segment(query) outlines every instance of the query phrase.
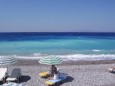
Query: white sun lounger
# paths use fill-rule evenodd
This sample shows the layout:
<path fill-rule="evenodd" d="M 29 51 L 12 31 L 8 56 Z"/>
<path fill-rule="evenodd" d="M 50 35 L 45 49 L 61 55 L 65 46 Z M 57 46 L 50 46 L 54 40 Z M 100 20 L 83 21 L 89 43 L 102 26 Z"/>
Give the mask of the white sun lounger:
<path fill-rule="evenodd" d="M 4 80 L 7 75 L 7 68 L 0 68 L 0 81 L 3 81 L 4 84 Z"/>
<path fill-rule="evenodd" d="M 115 68 L 108 68 L 109 72 L 114 73 L 115 73 Z"/>

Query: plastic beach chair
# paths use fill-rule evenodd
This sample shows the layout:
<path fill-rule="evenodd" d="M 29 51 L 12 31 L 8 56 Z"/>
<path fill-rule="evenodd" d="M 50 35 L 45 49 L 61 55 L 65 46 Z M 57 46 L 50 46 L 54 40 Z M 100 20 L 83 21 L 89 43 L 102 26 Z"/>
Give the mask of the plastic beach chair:
<path fill-rule="evenodd" d="M 17 68 L 16 68 L 12 70 L 11 74 L 7 79 L 6 81 L 8 82 L 12 81 L 16 81 L 19 82 L 19 79 L 21 75 L 21 69 Z"/>
<path fill-rule="evenodd" d="M 7 75 L 7 68 L 0 68 L 0 81 L 3 81 L 3 84 L 5 82 L 5 78 Z"/>
<path fill-rule="evenodd" d="M 60 74 L 59 78 L 54 80 L 54 79 L 46 81 L 45 83 L 48 85 L 54 85 L 59 83 L 65 80 L 66 80 L 67 76 L 67 74 L 61 73 Z"/>

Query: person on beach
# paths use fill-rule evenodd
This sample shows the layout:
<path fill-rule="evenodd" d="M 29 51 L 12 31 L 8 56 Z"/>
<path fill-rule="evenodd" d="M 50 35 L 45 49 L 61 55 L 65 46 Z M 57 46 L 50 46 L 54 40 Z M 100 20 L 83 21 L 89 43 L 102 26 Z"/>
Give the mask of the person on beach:
<path fill-rule="evenodd" d="M 55 75 L 53 74 L 57 72 L 57 69 L 53 64 L 51 67 L 51 77 L 52 77 Z"/>
<path fill-rule="evenodd" d="M 56 80 L 59 78 L 59 73 L 60 72 L 56 71 L 55 70 L 54 74 L 53 78 L 51 79 Z"/>
<path fill-rule="evenodd" d="M 59 72 L 58 72 L 56 67 L 53 65 L 52 64 L 51 75 L 48 79 L 51 80 L 51 79 L 55 80 L 58 79 L 59 75 Z"/>
<path fill-rule="evenodd" d="M 60 72 L 58 72 L 56 67 L 53 65 L 51 67 L 51 77 L 50 75 L 49 79 L 55 79 L 53 80 L 58 79 L 58 73 Z"/>

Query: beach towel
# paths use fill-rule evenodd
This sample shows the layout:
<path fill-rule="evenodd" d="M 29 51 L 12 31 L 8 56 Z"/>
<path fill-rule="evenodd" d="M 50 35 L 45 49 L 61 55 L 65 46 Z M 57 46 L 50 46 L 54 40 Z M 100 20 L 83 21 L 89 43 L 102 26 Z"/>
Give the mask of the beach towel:
<path fill-rule="evenodd" d="M 47 71 L 48 72 L 41 72 L 40 71 L 39 76 L 44 77 L 45 77 L 51 74 Z"/>
<path fill-rule="evenodd" d="M 48 85 L 53 85 L 59 82 L 63 81 L 67 78 L 67 74 L 63 73 L 60 73 L 60 74 L 59 78 L 54 80 L 54 79 L 46 81 L 45 83 Z"/>

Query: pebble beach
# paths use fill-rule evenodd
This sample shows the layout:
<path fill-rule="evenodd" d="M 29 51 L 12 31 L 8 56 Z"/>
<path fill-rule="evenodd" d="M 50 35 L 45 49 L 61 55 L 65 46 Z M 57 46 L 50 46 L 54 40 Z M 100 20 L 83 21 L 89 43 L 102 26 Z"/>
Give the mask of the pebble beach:
<path fill-rule="evenodd" d="M 59 68 L 60 68 L 60 72 L 62 72 L 68 74 L 68 76 L 66 80 L 62 83 L 61 82 L 59 86 L 115 86 L 115 80 L 114 82 L 115 76 L 115 74 L 114 73 L 110 73 L 108 70 L 109 67 L 115 67 L 115 61 L 68 61 L 66 62 L 61 63 L 63 64 L 57 65 L 55 66 Z M 12 69 L 16 68 L 20 68 L 21 69 L 22 77 L 20 79 L 20 83 L 21 83 L 25 86 L 48 86 L 44 83 L 49 79 L 41 78 L 39 75 L 39 73 L 43 71 L 47 71 L 50 70 L 50 66 L 41 64 L 38 63 L 38 61 L 32 60 L 20 60 L 19 62 L 14 65 L 5 66 L 8 68 L 8 72 L 9 76 L 10 74 L 12 70 Z M 0 66 L 1 67 L 3 67 L 4 66 Z"/>

